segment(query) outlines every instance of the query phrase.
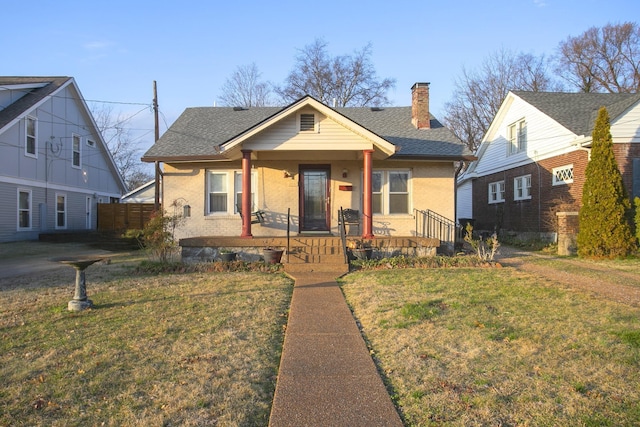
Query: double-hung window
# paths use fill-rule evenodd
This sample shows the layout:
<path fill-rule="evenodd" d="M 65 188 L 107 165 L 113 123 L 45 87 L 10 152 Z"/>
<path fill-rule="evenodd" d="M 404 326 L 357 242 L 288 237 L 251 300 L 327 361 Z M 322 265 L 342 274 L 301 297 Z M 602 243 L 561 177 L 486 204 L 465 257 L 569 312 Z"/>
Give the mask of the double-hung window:
<path fill-rule="evenodd" d="M 33 157 L 37 157 L 37 122 L 36 118 L 27 115 L 25 122 L 25 155 Z"/>
<path fill-rule="evenodd" d="M 62 229 L 66 228 L 66 196 L 63 194 L 56 194 L 56 223 L 55 227 L 58 229 Z"/>
<path fill-rule="evenodd" d="M 406 170 L 401 170 L 395 171 L 372 171 L 372 209 L 374 214 L 408 214 L 410 202 L 410 171 Z"/>
<path fill-rule="evenodd" d="M 18 230 L 27 230 L 31 229 L 32 225 L 32 194 L 30 190 L 18 189 L 18 205 L 17 214 Z"/>
<path fill-rule="evenodd" d="M 573 164 L 564 166 L 561 167 L 553 168 L 552 172 L 553 186 L 559 185 L 568 184 L 573 182 Z"/>
<path fill-rule="evenodd" d="M 78 168 L 82 167 L 81 166 L 81 137 L 78 135 L 73 134 L 75 135 L 72 135 L 72 166 Z"/>
<path fill-rule="evenodd" d="M 508 138 L 509 142 L 509 154 L 515 154 L 521 152 L 526 151 L 527 140 L 526 123 L 524 119 L 522 119 L 508 126 L 507 133 Z"/>
<path fill-rule="evenodd" d="M 489 190 L 488 198 L 489 204 L 495 203 L 499 203 L 504 202 L 505 190 L 505 184 L 504 180 L 500 181 L 489 183 L 488 191 Z"/>
<path fill-rule="evenodd" d="M 235 172 L 234 175 L 235 204 L 236 214 L 239 206 L 241 208 L 242 200 L 242 172 Z M 252 172 L 251 181 L 251 210 L 252 212 L 256 210 L 255 206 L 255 184 L 256 180 L 254 175 Z"/>
<path fill-rule="evenodd" d="M 227 213 L 229 209 L 228 206 L 228 173 L 225 171 L 221 172 L 217 171 L 208 171 L 207 176 L 207 194 L 208 198 L 207 203 L 207 211 L 209 214 L 222 213 Z"/>
<path fill-rule="evenodd" d="M 514 180 L 514 200 L 524 200 L 531 199 L 531 175 L 526 175 L 524 176 L 516 177 Z"/>
<path fill-rule="evenodd" d="M 242 200 L 242 172 L 230 170 L 209 170 L 206 175 L 207 197 L 207 214 L 232 214 L 237 213 L 238 206 L 241 206 Z M 256 205 L 255 188 L 256 178 L 254 173 L 252 173 L 251 182 L 251 209 L 254 210 Z"/>

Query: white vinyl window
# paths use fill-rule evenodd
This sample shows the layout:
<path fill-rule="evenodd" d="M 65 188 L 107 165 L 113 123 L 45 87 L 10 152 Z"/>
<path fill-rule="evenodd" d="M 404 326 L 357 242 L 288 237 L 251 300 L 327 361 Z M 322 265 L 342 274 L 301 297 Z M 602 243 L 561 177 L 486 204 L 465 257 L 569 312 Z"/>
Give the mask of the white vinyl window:
<path fill-rule="evenodd" d="M 521 176 L 514 179 L 514 200 L 524 200 L 531 199 L 531 175 L 524 175 L 526 176 Z"/>
<path fill-rule="evenodd" d="M 56 194 L 56 223 L 55 225 L 56 229 L 62 229 L 66 228 L 66 214 L 67 210 L 66 203 L 66 195 L 62 194 Z"/>
<path fill-rule="evenodd" d="M 235 176 L 234 180 L 235 202 L 234 212 L 238 214 L 238 207 L 241 207 L 242 199 L 242 172 L 235 172 L 234 175 Z M 255 190 L 256 180 L 255 173 L 251 173 L 251 210 L 252 212 L 256 210 Z"/>
<path fill-rule="evenodd" d="M 218 213 L 226 213 L 229 211 L 228 202 L 228 176 L 227 172 L 208 171 L 207 176 L 207 213 L 211 214 Z"/>
<path fill-rule="evenodd" d="M 305 113 L 301 114 L 300 115 L 300 132 L 311 132 L 315 131 L 315 114 Z"/>
<path fill-rule="evenodd" d="M 504 202 L 505 190 L 505 184 L 504 180 L 500 181 L 489 183 L 488 189 L 489 193 L 488 192 L 489 199 L 488 197 L 489 204 L 496 203 Z"/>
<path fill-rule="evenodd" d="M 37 119 L 33 117 L 27 116 L 25 122 L 25 155 L 32 157 L 37 157 Z"/>
<path fill-rule="evenodd" d="M 553 177 L 552 185 L 556 186 L 557 185 L 561 185 L 568 184 L 573 182 L 573 164 L 560 167 L 554 168 L 552 171 L 552 179 Z"/>
<path fill-rule="evenodd" d="M 408 214 L 410 207 L 410 171 L 407 170 L 403 171 L 372 171 L 372 208 L 374 214 Z"/>
<path fill-rule="evenodd" d="M 75 135 L 72 135 L 72 166 L 78 168 L 82 167 L 81 166 L 81 137 L 78 135 L 73 134 Z"/>
<path fill-rule="evenodd" d="M 514 154 L 526 151 L 527 141 L 526 123 L 524 119 L 523 119 L 508 126 L 507 134 L 509 141 L 509 154 Z"/>
<path fill-rule="evenodd" d="M 217 171 L 209 170 L 207 173 L 207 214 L 231 214 L 238 213 L 238 206 L 241 206 L 242 196 L 242 171 Z M 252 171 L 251 178 L 251 195 L 252 211 L 256 208 L 257 204 L 255 187 L 256 185 L 256 175 Z"/>
<path fill-rule="evenodd" d="M 32 195 L 31 190 L 18 189 L 17 223 L 18 225 L 17 229 L 20 231 L 23 230 L 30 230 L 32 227 Z"/>

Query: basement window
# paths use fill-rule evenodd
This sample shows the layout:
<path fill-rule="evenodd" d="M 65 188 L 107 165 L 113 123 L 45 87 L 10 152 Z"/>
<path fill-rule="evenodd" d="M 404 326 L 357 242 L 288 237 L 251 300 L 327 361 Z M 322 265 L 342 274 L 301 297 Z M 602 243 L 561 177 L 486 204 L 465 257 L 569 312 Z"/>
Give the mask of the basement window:
<path fill-rule="evenodd" d="M 303 132 L 313 132 L 315 129 L 315 115 L 313 114 L 300 114 L 300 131 Z"/>

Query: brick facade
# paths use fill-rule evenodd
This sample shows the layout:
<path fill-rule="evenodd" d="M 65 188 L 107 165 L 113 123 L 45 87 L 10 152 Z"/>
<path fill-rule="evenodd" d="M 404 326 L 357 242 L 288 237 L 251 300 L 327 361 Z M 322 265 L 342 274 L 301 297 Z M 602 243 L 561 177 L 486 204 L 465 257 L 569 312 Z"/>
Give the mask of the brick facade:
<path fill-rule="evenodd" d="M 579 211 L 585 177 L 585 171 L 588 160 L 587 150 L 577 150 L 572 152 L 497 173 L 478 178 L 473 181 L 473 211 L 476 230 L 531 232 L 546 233 L 558 231 L 558 221 L 557 212 L 566 211 Z M 632 196 L 633 169 L 633 158 L 640 158 L 640 144 L 614 144 L 614 153 L 623 177 L 623 181 L 629 195 Z M 514 200 L 514 178 L 524 175 L 531 175 L 531 200 Z M 553 185 L 552 169 L 573 163 L 573 183 L 560 185 Z M 502 180 L 505 184 L 505 202 L 489 204 L 489 184 Z"/>

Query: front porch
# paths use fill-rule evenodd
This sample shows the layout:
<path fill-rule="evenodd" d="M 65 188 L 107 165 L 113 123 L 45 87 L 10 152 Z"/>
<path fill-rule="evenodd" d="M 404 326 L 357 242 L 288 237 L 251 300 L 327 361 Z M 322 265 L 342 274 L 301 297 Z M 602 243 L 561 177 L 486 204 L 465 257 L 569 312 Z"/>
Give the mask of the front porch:
<path fill-rule="evenodd" d="M 349 266 L 345 254 L 342 239 L 338 236 L 306 236 L 276 237 L 266 236 L 249 239 L 238 237 L 211 236 L 186 238 L 180 240 L 183 262 L 192 263 L 217 261 L 221 259 L 220 254 L 222 249 L 234 251 L 238 253 L 238 259 L 245 261 L 259 261 L 263 259 L 262 250 L 267 247 L 276 248 L 284 250 L 281 262 L 287 267 L 291 268 L 308 266 L 317 270 L 318 266 Z M 376 237 L 370 240 L 373 258 L 381 258 L 402 255 L 419 257 L 436 255 L 440 242 L 437 238 L 413 237 Z M 360 240 L 359 237 L 347 236 L 346 242 Z"/>

